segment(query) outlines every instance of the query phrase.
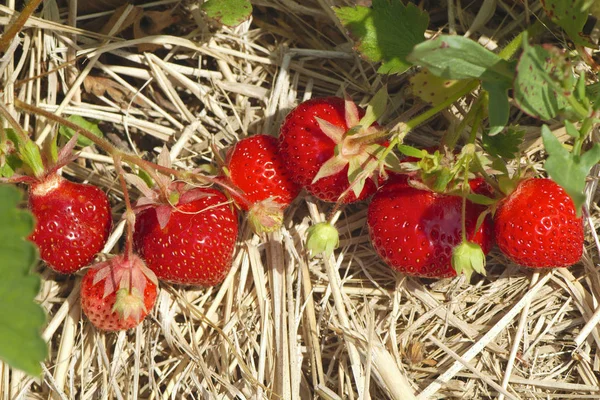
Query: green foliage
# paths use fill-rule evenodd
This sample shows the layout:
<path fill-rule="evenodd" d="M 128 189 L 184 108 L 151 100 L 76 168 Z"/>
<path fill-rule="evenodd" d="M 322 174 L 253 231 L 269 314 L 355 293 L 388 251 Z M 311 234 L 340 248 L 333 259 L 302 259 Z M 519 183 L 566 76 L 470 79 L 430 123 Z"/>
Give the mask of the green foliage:
<path fill-rule="evenodd" d="M 91 132 L 98 137 L 103 137 L 103 133 L 98 126 L 98 124 L 87 120 L 80 116 L 76 115 L 71 115 L 67 120 Z M 72 129 L 65 126 L 60 126 L 59 133 L 68 139 L 72 138 L 76 132 Z M 79 135 L 77 139 L 77 144 L 82 147 L 90 146 L 94 143 L 89 139 L 83 136 Z"/>
<path fill-rule="evenodd" d="M 588 13 L 587 9 L 590 4 L 589 0 L 545 0 L 541 2 L 544 10 L 548 16 L 553 22 L 562 27 L 572 41 L 577 44 L 587 46 L 594 47 L 593 43 L 586 39 L 582 33 L 583 28 L 588 18 Z"/>
<path fill-rule="evenodd" d="M 410 77 L 409 80 L 412 94 L 420 99 L 433 105 L 440 104 L 464 89 L 468 85 L 473 81 L 469 80 L 453 80 L 440 78 L 432 74 L 426 69 L 422 69 L 422 70 Z"/>
<path fill-rule="evenodd" d="M 571 67 L 564 56 L 557 49 L 538 46 L 530 46 L 525 39 L 523 43 L 523 52 L 517 66 L 517 73 L 514 84 L 514 97 L 518 107 L 528 114 L 544 120 L 552 119 L 569 106 L 566 96 L 573 92 L 575 82 L 572 74 Z"/>
<path fill-rule="evenodd" d="M 11 127 L 4 130 L 7 136 L 7 137 L 14 145 L 18 159 L 29 166 L 33 172 L 35 176 L 41 176 L 44 171 L 44 167 L 40 150 L 34 142 L 30 140 L 25 140 L 18 135 Z"/>
<path fill-rule="evenodd" d="M 414 64 L 427 68 L 433 74 L 439 77 L 456 80 L 476 78 L 488 82 L 501 82 L 510 83 L 514 74 L 511 63 L 504 60 L 494 53 L 486 49 L 473 40 L 460 36 L 441 35 L 435 39 L 426 41 L 415 46 L 412 52 L 408 55 L 407 59 Z"/>
<path fill-rule="evenodd" d="M 384 74 L 399 74 L 408 69 L 411 65 L 406 59 L 413 46 L 423 41 L 425 31 L 429 22 L 428 14 L 420 10 L 413 4 L 404 5 L 401 0 L 373 0 L 371 8 L 362 6 L 334 8 L 336 14 L 343 24 L 357 41 L 357 50 L 367 59 L 373 62 L 382 62 L 378 72 Z"/>
<path fill-rule="evenodd" d="M 0 177 L 6 177 L 4 178 L 12 177 L 17 169 L 21 167 L 22 163 L 18 155 L 14 154 L 10 154 L 5 156 L 4 163 L 0 162 Z"/>
<path fill-rule="evenodd" d="M 581 155 L 574 154 L 569 152 L 552 133 L 548 126 L 544 125 L 542 128 L 542 137 L 548 156 L 544 166 L 549 176 L 557 183 L 562 186 L 573 200 L 579 216 L 581 213 L 581 208 L 585 201 L 585 196 L 584 192 L 586 178 L 590 170 L 596 163 L 600 162 L 600 146 L 597 142 L 590 150 Z"/>
<path fill-rule="evenodd" d="M 6 185 L 0 185 L 0 273 L 0 298 L 2 302 L 0 309 L 0 357 L 10 365 L 32 375 L 41 375 L 40 363 L 45 359 L 47 351 L 46 346 L 40 335 L 41 330 L 45 321 L 45 316 L 41 307 L 33 301 L 40 288 L 40 278 L 31 273 L 31 268 L 37 258 L 37 252 L 33 243 L 25 239 L 32 231 L 34 224 L 33 217 L 29 212 L 19 209 L 18 205 L 21 199 L 21 194 L 16 188 Z"/>
<path fill-rule="evenodd" d="M 482 146 L 490 155 L 503 158 L 508 160 L 516 158 L 516 156 L 519 152 L 519 147 L 523 142 L 525 132 L 517 128 L 509 128 L 503 133 L 492 136 L 488 132 L 484 132 L 482 138 Z"/>
<path fill-rule="evenodd" d="M 209 18 L 227 26 L 237 26 L 249 18 L 252 13 L 252 6 L 249 0 L 207 0 L 200 6 Z"/>
<path fill-rule="evenodd" d="M 490 129 L 489 130 L 489 135 L 493 136 L 501 132 L 508 123 L 510 107 L 508 97 L 508 89 L 511 87 L 505 82 L 493 82 L 483 82 L 482 86 L 488 93 L 489 98 L 488 109 L 488 116 Z"/>

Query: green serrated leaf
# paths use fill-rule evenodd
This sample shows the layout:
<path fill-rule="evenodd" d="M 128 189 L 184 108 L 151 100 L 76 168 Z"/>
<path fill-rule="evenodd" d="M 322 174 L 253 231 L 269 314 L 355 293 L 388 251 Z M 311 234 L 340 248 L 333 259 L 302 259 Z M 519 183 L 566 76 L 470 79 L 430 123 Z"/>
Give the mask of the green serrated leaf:
<path fill-rule="evenodd" d="M 562 54 L 557 49 L 538 46 L 531 46 L 524 40 L 523 45 L 523 52 L 517 66 L 517 72 L 514 83 L 514 98 L 518 107 L 528 114 L 546 120 L 554 118 L 560 111 L 566 109 L 569 103 L 565 96 L 574 90 L 574 80 L 570 65 Z"/>
<path fill-rule="evenodd" d="M 409 78 L 411 92 L 415 96 L 432 105 L 437 105 L 450 98 L 470 84 L 471 84 L 472 80 L 458 80 L 444 79 L 431 74 L 427 69 L 423 69 Z"/>
<path fill-rule="evenodd" d="M 103 137 L 103 133 L 98 126 L 98 124 L 87 120 L 79 115 L 71 115 L 67 120 L 91 132 L 98 137 Z M 59 129 L 59 133 L 68 139 L 70 139 L 74 136 L 76 132 L 72 129 L 61 125 Z M 81 147 L 91 146 L 93 143 L 91 140 L 83 136 L 79 135 L 77 139 L 77 144 Z"/>
<path fill-rule="evenodd" d="M 18 208 L 21 198 L 21 194 L 16 188 L 6 185 L 0 185 L 0 252 L 0 298 L 2 302 L 0 309 L 0 358 L 12 366 L 29 374 L 37 376 L 41 374 L 41 362 L 46 358 L 47 352 L 46 344 L 41 337 L 41 331 L 45 321 L 45 315 L 42 309 L 34 300 L 39 290 L 41 278 L 31 273 L 31 268 L 37 257 L 37 251 L 34 244 L 25 239 L 33 229 L 34 223 L 32 215 L 28 212 Z"/>
<path fill-rule="evenodd" d="M 486 49 L 473 40 L 460 36 L 441 35 L 435 39 L 426 41 L 415 46 L 412 52 L 407 56 L 407 60 L 415 64 L 426 68 L 433 74 L 439 77 L 457 80 L 474 78 L 490 82 L 500 82 L 511 83 L 514 74 L 510 63 L 504 60 L 494 53 Z"/>
<path fill-rule="evenodd" d="M 489 95 L 488 109 L 489 129 L 489 135 L 493 136 L 501 132 L 507 124 L 509 119 L 509 108 L 508 90 L 511 86 L 503 82 L 483 82 L 482 85 L 483 89 L 487 91 Z"/>
<path fill-rule="evenodd" d="M 580 215 L 582 206 L 585 201 L 585 193 L 584 195 L 585 182 L 591 168 L 600 161 L 600 145 L 596 143 L 590 150 L 580 156 L 570 153 L 554 135 L 545 124 L 542 128 L 542 135 L 543 141 L 548 157 L 545 162 L 544 167 L 550 177 L 566 191 L 573 200 L 578 215 Z"/>
<path fill-rule="evenodd" d="M 200 6 L 209 18 L 227 26 L 236 26 L 247 20 L 252 13 L 252 6 L 250 0 L 207 0 Z"/>
<path fill-rule="evenodd" d="M 592 47 L 595 45 L 590 40 L 586 38 L 582 32 L 588 18 L 588 14 L 587 7 L 589 7 L 588 0 L 542 0 L 541 3 L 547 15 L 553 22 L 562 27 L 572 41 L 576 44 Z"/>
<path fill-rule="evenodd" d="M 356 40 L 356 48 L 365 58 L 373 62 L 382 62 L 378 72 L 384 74 L 398 74 L 407 70 L 412 65 L 405 59 L 414 46 L 424 40 L 424 34 L 429 22 L 428 14 L 411 3 L 405 6 L 400 0 L 373 0 L 371 8 L 362 6 L 334 8 L 336 15 Z"/>
<path fill-rule="evenodd" d="M 503 133 L 492 136 L 484 132 L 482 139 L 482 146 L 490 155 L 503 158 L 508 160 L 516 158 L 519 153 L 519 147 L 523 142 L 525 131 L 517 128 L 509 128 Z"/>

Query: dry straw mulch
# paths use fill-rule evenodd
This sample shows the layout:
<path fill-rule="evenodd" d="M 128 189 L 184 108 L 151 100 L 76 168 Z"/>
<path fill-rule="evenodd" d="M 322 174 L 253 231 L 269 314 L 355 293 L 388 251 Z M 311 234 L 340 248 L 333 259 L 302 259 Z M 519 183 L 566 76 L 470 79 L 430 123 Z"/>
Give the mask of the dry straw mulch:
<path fill-rule="evenodd" d="M 38 299 L 49 314 L 44 334 L 50 351 L 42 379 L 33 379 L 0 364 L 0 399 L 261 399 L 360 399 L 463 398 L 549 399 L 600 398 L 599 312 L 600 276 L 596 264 L 598 253 L 595 174 L 589 184 L 591 217 L 587 217 L 588 247 L 581 262 L 572 268 L 536 273 L 510 264 L 495 250 L 488 258 L 488 275 L 468 284 L 462 277 L 437 281 L 410 278 L 391 271 L 378 258 L 369 244 L 365 225 L 366 203 L 344 207 L 336 223 L 342 235 L 340 247 L 331 259 L 309 258 L 303 244 L 307 228 L 327 216 L 331 206 L 302 195 L 289 209 L 282 231 L 259 238 L 242 222 L 233 269 L 222 286 L 204 289 L 163 284 L 154 310 L 141 326 L 128 332 L 105 334 L 94 329 L 81 313 L 78 290 L 80 277 L 59 276 L 40 264 L 43 283 Z M 212 145 L 223 149 L 244 136 L 263 132 L 275 135 L 285 114 L 303 98 L 339 94 L 344 87 L 362 105 L 385 83 L 389 88 L 391 104 L 382 122 L 394 125 L 427 107 L 408 94 L 407 76 L 381 77 L 374 66 L 358 58 L 331 10 L 331 6 L 349 4 L 350 0 L 255 0 L 253 19 L 233 29 L 206 24 L 195 1 L 164 0 L 121 9 L 121 14 L 80 8 L 95 2 L 73 0 L 70 7 L 47 0 L 41 13 L 27 22 L 19 44 L 0 63 L 6 104 L 17 98 L 63 116 L 78 115 L 97 121 L 112 142 L 152 160 L 166 143 L 178 168 L 189 169 L 212 163 Z M 475 18 L 479 10 L 489 11 L 496 1 L 422 2 L 431 15 L 430 32 L 469 32 L 492 47 L 506 42 L 533 20 L 540 9 L 539 2 L 498 1 L 489 21 Z M 122 196 L 111 159 L 91 146 L 63 172 L 70 178 L 102 186 L 112 199 L 116 226 L 104 252 L 116 251 L 122 244 Z M 468 97 L 412 133 L 407 139 L 424 147 L 436 143 L 444 130 L 458 123 L 473 100 Z M 33 115 L 16 114 L 22 124 L 41 143 L 56 127 Z M 522 160 L 541 168 L 539 130 L 532 121 Z M 7 25 L 14 10 L 0 5 L 0 23 Z M 137 14 L 138 28 L 121 29 Z"/>

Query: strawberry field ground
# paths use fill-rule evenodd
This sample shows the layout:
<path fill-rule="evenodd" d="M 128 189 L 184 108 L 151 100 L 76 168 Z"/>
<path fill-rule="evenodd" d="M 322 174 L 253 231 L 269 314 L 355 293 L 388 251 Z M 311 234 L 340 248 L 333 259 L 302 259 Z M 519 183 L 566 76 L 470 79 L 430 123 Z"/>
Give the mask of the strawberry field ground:
<path fill-rule="evenodd" d="M 161 283 L 156 304 L 144 322 L 133 330 L 105 333 L 96 329 L 81 312 L 79 292 L 83 271 L 71 276 L 57 274 L 40 262 L 35 269 L 43 278 L 37 300 L 48 315 L 41 335 L 49 348 L 41 377 L 31 377 L 0 362 L 0 399 L 314 399 L 586 399 L 600 398 L 599 309 L 600 292 L 597 190 L 598 166 L 592 168 L 585 185 L 589 215 L 585 216 L 585 251 L 580 261 L 571 267 L 536 271 L 513 264 L 495 247 L 487 257 L 487 275 L 436 280 L 411 277 L 391 270 L 372 249 L 367 230 L 367 201 L 341 207 L 335 225 L 340 233 L 340 245 L 332 256 L 309 257 L 305 244 L 308 227 L 325 220 L 334 207 L 303 192 L 286 211 L 283 226 L 279 231 L 257 235 L 242 216 L 232 270 L 222 284 L 208 288 Z M 378 74 L 377 65 L 360 57 L 331 6 L 369 5 L 369 1 L 306 0 L 252 1 L 253 17 L 234 28 L 208 22 L 195 2 L 167 0 L 122 7 L 119 2 L 71 1 L 72 7 L 50 0 L 24 25 L 19 46 L 8 50 L 0 65 L 4 81 L 3 100 L 24 129 L 40 144 L 57 128 L 45 118 L 13 108 L 14 98 L 64 117 L 75 115 L 98 122 L 104 137 L 117 146 L 155 162 L 163 146 L 169 147 L 174 168 L 186 170 L 216 166 L 215 148 L 222 151 L 246 136 L 263 133 L 277 136 L 284 118 L 301 101 L 316 97 L 348 94 L 364 107 L 384 84 L 390 96 L 380 123 L 393 129 L 431 107 L 415 93 L 419 88 L 409 81 L 415 70 L 395 75 Z M 425 1 L 418 5 L 430 14 L 426 38 L 441 33 L 466 34 L 495 52 L 544 15 L 539 1 Z M 94 184 L 108 193 L 115 223 L 103 252 L 116 254 L 123 245 L 125 203 L 113 159 L 96 146 L 88 146 L 62 172 L 67 179 Z M 445 132 L 460 125 L 482 91 L 476 89 L 410 132 L 404 142 L 419 148 L 437 146 Z M 511 106 L 509 121 L 517 121 L 524 134 L 518 157 L 507 164 L 511 172 L 526 164 L 542 175 L 547 157 L 540 134 L 542 122 Z M 572 45 L 558 28 L 547 25 L 535 40 L 567 48 Z M 561 143 L 571 139 L 563 123 L 551 118 L 545 121 Z M 1 24 L 9 26 L 15 5 L 0 5 Z M 573 65 L 595 80 L 589 64 Z M 598 43 L 598 31 L 592 29 L 590 39 Z M 594 127 L 590 142 L 597 142 L 598 129 Z M 135 200 L 141 193 L 131 187 L 130 194 Z"/>

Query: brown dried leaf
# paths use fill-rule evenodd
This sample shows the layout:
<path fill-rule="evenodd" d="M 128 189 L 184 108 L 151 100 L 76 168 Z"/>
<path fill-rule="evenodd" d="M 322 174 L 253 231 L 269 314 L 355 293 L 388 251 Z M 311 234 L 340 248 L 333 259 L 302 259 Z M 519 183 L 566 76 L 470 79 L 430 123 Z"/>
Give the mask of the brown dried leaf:
<path fill-rule="evenodd" d="M 84 80 L 83 84 L 85 92 L 93 94 L 97 96 L 102 96 L 107 95 L 120 105 L 126 105 L 128 102 L 126 94 L 128 93 L 128 89 L 116 82 L 108 78 L 89 75 Z M 137 97 L 132 101 L 139 106 L 144 107 L 147 105 L 142 101 L 137 99 Z"/>

